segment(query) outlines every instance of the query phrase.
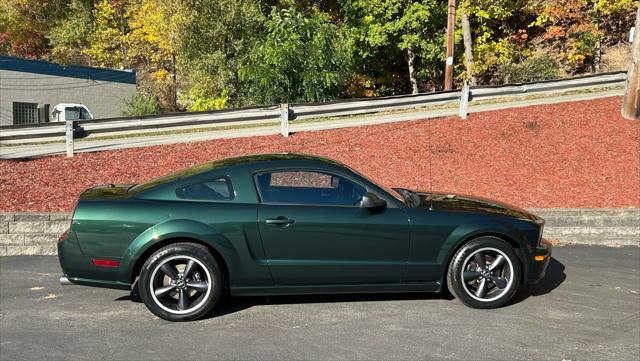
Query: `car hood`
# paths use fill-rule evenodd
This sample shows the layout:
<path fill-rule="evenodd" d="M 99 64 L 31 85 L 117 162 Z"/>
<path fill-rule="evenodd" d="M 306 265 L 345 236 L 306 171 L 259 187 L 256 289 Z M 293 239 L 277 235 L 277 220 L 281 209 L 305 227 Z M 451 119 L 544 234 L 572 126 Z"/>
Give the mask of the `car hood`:
<path fill-rule="evenodd" d="M 421 208 L 446 211 L 463 211 L 510 216 L 516 218 L 531 221 L 540 224 L 544 223 L 543 219 L 521 208 L 501 202 L 489 199 L 479 197 L 447 193 L 436 193 L 420 192 L 413 192 L 420 198 L 420 202 L 417 208 Z"/>

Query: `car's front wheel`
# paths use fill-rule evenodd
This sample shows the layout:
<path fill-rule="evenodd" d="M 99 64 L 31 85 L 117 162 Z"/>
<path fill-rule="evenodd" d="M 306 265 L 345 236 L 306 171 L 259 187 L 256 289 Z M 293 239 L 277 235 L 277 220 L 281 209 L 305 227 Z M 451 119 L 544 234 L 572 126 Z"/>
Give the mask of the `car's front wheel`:
<path fill-rule="evenodd" d="M 147 259 L 142 268 L 138 285 L 142 301 L 152 313 L 163 319 L 171 321 L 186 321 L 198 319 L 208 313 L 215 305 L 219 299 L 222 292 L 222 275 L 217 261 L 204 246 L 192 243 L 175 243 L 162 248 Z"/>
<path fill-rule="evenodd" d="M 450 264 L 447 274 L 449 289 L 463 304 L 475 308 L 496 308 L 504 305 L 511 299 L 518 289 L 521 278 L 520 262 L 513 248 L 497 237 L 480 237 L 462 246 L 454 256 Z"/>

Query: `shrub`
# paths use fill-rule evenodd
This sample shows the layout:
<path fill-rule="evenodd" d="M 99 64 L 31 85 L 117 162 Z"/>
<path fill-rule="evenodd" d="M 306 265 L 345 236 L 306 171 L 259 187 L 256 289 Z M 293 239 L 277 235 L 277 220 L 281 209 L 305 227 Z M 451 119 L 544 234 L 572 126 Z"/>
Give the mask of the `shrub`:
<path fill-rule="evenodd" d="M 160 112 L 160 106 L 158 101 L 156 97 L 154 96 L 147 95 L 143 93 L 137 93 L 129 100 L 125 100 L 121 112 L 123 116 L 139 116 L 157 114 Z"/>
<path fill-rule="evenodd" d="M 220 93 L 216 93 L 216 85 L 204 76 L 203 81 L 199 83 L 195 83 L 186 93 L 181 100 L 186 106 L 189 111 L 201 111 L 218 110 L 226 108 L 229 104 L 229 89 L 223 89 Z"/>
<path fill-rule="evenodd" d="M 526 59 L 520 63 L 513 64 L 513 63 L 504 64 L 498 67 L 496 74 L 504 83 L 511 83 L 530 82 L 543 80 L 556 79 L 559 75 L 559 66 L 555 59 L 547 53 L 538 53 Z"/>

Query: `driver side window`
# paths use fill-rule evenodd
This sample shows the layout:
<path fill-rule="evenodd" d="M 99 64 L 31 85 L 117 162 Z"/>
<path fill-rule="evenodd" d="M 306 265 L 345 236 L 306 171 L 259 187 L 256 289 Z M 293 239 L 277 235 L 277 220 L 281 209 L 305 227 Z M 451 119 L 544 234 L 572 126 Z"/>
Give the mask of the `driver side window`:
<path fill-rule="evenodd" d="M 256 185 L 263 203 L 286 204 L 317 205 L 352 206 L 356 205 L 367 191 L 366 188 L 346 178 L 337 175 L 315 171 L 270 171 L 259 173 L 255 176 Z"/>

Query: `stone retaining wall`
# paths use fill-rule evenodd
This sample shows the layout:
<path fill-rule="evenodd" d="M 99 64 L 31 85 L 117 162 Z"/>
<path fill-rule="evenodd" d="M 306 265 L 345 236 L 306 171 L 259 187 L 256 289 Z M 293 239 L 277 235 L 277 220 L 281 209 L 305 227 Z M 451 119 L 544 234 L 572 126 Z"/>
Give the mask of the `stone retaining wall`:
<path fill-rule="evenodd" d="M 56 248 L 58 238 L 68 227 L 70 223 L 71 213 L 0 213 L 0 256 L 25 255 L 54 255 L 58 252 Z"/>
<path fill-rule="evenodd" d="M 546 220 L 544 237 L 568 243 L 599 245 L 627 245 L 640 246 L 640 209 L 537 209 L 532 211 Z M 71 213 L 0 213 L 0 256 L 25 255 L 56 255 L 56 246 L 58 237 L 66 230 L 69 225 Z"/>

